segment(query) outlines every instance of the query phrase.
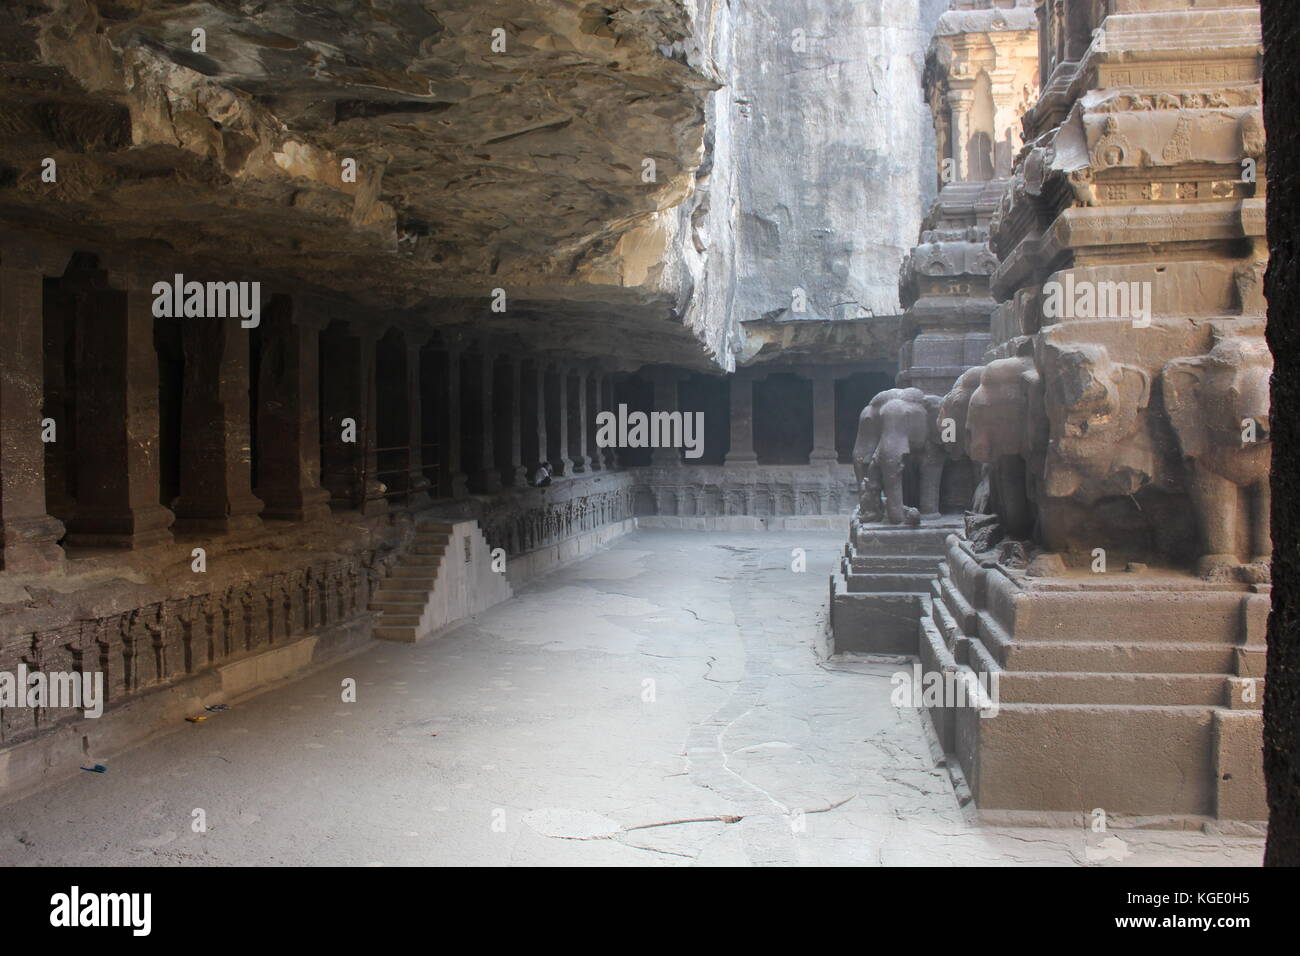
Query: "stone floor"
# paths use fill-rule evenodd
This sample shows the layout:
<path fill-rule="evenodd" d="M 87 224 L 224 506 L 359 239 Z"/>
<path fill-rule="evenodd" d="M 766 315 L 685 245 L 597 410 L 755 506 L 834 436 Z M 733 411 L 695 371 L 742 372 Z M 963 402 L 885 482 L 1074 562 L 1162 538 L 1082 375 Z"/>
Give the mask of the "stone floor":
<path fill-rule="evenodd" d="M 420 646 L 378 644 L 355 657 L 269 691 L 107 762 L 107 774 L 87 774 L 0 810 L 0 864 L 293 864 L 376 865 L 481 864 L 745 865 L 749 864 L 1126 865 L 1259 865 L 1262 841 L 1192 833 L 1116 831 L 1104 838 L 1083 830 L 981 829 L 959 808 L 945 769 L 935 766 L 920 713 L 890 706 L 890 662 L 826 661 L 818 656 L 829 572 L 844 540 L 841 532 L 720 533 L 640 531 L 587 560 L 551 575 L 477 619 Z M 340 702 L 344 679 L 356 679 L 357 702 Z M 806 551 L 806 572 L 793 572 L 797 548 Z M 206 833 L 192 829 L 196 809 L 204 811 Z"/>

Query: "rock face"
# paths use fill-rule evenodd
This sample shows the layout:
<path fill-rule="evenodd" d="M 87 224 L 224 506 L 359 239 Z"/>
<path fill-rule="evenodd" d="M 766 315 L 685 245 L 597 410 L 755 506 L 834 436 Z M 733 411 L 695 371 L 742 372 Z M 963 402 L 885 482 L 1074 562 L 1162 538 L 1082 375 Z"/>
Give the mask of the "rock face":
<path fill-rule="evenodd" d="M 739 5 L 736 32 L 752 41 L 737 47 L 733 101 L 739 196 L 736 314 L 743 320 L 778 317 L 785 312 L 808 318 L 857 318 L 898 313 L 896 269 L 915 237 L 922 213 L 932 196 L 933 138 L 920 89 L 927 43 L 947 0 L 885 0 L 873 4 L 841 0 L 784 0 Z"/>
<path fill-rule="evenodd" d="M 682 206 L 709 171 L 708 108 L 722 81 L 709 48 L 719 14 L 712 3 L 634 0 L 615 5 L 550 2 L 498 3 L 489 14 L 476 2 L 365 4 L 342 0 L 312 4 L 212 3 L 52 3 L 6 7 L 0 17 L 9 68 L 0 83 L 4 107 L 0 212 L 57 231 L 65 222 L 97 223 L 91 239 L 151 243 L 153 256 L 203 260 L 218 271 L 345 295 L 372 308 L 425 310 L 439 317 L 485 315 L 493 289 L 506 289 L 515 323 L 539 312 L 559 317 L 564 299 L 608 321 L 614 310 L 631 326 L 683 316 L 691 271 L 677 251 L 694 205 Z M 690 339 L 720 339 L 721 318 L 697 315 Z M 57 182 L 41 180 L 46 157 L 57 162 Z"/>

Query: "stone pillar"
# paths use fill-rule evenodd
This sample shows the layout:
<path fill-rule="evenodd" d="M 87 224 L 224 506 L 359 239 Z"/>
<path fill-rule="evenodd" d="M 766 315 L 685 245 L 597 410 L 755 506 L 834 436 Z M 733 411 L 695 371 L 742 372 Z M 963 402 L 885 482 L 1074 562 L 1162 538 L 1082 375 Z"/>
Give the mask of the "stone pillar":
<path fill-rule="evenodd" d="M 481 415 L 479 436 L 481 453 L 480 470 L 476 478 L 477 490 L 483 493 L 493 493 L 501 490 L 502 486 L 501 478 L 495 459 L 494 424 L 494 356 L 484 343 L 481 349 L 480 398 Z"/>
<path fill-rule="evenodd" d="M 65 555 L 56 542 L 63 536 L 64 525 L 47 513 L 45 491 L 45 447 L 42 441 L 42 408 L 44 385 L 43 281 L 46 268 L 36 251 L 12 241 L 0 247 L 0 354 L 0 570 L 15 572 L 44 572 L 59 568 Z M 50 271 L 59 267 L 51 260 Z M 66 423 L 56 422 L 57 429 Z"/>
<path fill-rule="evenodd" d="M 970 112 L 974 97 L 973 91 L 964 89 L 950 91 L 947 95 L 947 102 L 950 109 L 951 119 L 952 150 L 957 169 L 957 178 L 962 181 L 969 181 L 971 172 L 969 154 L 971 134 L 970 125 Z"/>
<path fill-rule="evenodd" d="M 84 298 L 78 317 L 77 360 L 78 489 L 76 511 L 69 525 L 68 544 L 106 547 L 139 548 L 170 542 L 174 513 L 160 504 L 159 439 L 159 366 L 154 345 L 151 282 L 136 270 L 118 277 L 128 287 L 126 293 L 109 290 Z"/>
<path fill-rule="evenodd" d="M 615 381 L 613 373 L 606 373 L 601 376 L 600 385 L 602 393 L 602 402 L 604 409 L 618 413 L 615 404 Z M 618 466 L 617 448 L 612 445 L 603 450 L 606 470 L 615 470 Z"/>
<path fill-rule="evenodd" d="M 653 403 L 655 412 L 677 412 L 678 407 L 677 381 L 672 369 L 655 369 L 652 377 L 653 389 Z M 681 465 L 681 449 L 671 448 L 653 448 L 651 454 L 651 464 L 655 466 L 670 466 Z"/>
<path fill-rule="evenodd" d="M 753 398 L 754 376 L 747 369 L 737 369 L 731 379 L 730 388 L 730 447 L 724 463 L 728 466 L 757 466 L 757 458 L 753 446 Z"/>
<path fill-rule="evenodd" d="M 814 440 L 810 460 L 812 464 L 835 464 L 838 460 L 838 455 L 835 445 L 835 379 L 831 369 L 823 366 L 816 366 L 812 368 L 813 390 L 813 420 Z"/>
<path fill-rule="evenodd" d="M 535 411 L 535 425 L 537 429 L 537 461 L 532 464 L 534 468 L 540 467 L 543 462 L 548 461 L 549 452 L 548 443 L 546 404 L 546 385 L 547 369 L 545 361 L 534 361 L 535 375 L 536 400 Z"/>
<path fill-rule="evenodd" d="M 1020 129 L 1021 95 L 1015 86 L 1015 71 L 996 71 L 992 79 L 994 110 L 994 129 L 1001 137 L 994 142 L 993 178 L 1008 178 L 1012 173 L 1015 159 L 1022 145 Z"/>
<path fill-rule="evenodd" d="M 510 396 L 510 439 L 508 473 L 504 476 L 509 487 L 522 487 L 526 485 L 527 477 L 527 470 L 524 465 L 522 445 L 523 435 L 523 380 L 522 361 L 519 357 L 512 355 L 507 357 L 509 372 Z"/>
<path fill-rule="evenodd" d="M 603 394 L 603 382 L 605 375 L 598 367 L 592 367 L 586 379 L 585 387 L 591 398 L 591 405 L 587 422 L 586 433 L 588 437 L 589 471 L 597 472 L 605 469 L 603 449 L 596 443 L 597 428 L 596 421 L 598 414 L 606 409 Z"/>
<path fill-rule="evenodd" d="M 239 318 L 180 318 L 185 361 L 181 419 L 180 493 L 176 505 L 177 530 L 216 532 L 243 530 L 259 527 L 264 503 L 253 495 L 251 485 L 251 448 L 249 383 L 250 330 L 241 327 Z"/>
<path fill-rule="evenodd" d="M 573 459 L 573 473 L 578 474 L 588 473 L 590 466 L 590 459 L 588 453 L 588 442 L 589 414 L 587 390 L 588 373 L 586 368 L 580 365 L 574 369 L 577 380 L 577 405 L 575 410 L 576 440 L 576 453 Z"/>
<path fill-rule="evenodd" d="M 450 497 L 458 499 L 468 496 L 467 477 L 463 470 L 462 447 L 461 382 L 461 368 L 462 350 L 451 346 L 447 350 L 447 365 L 444 426 L 445 430 L 445 465 Z"/>
<path fill-rule="evenodd" d="M 558 385 L 557 391 L 558 399 L 558 435 L 556 440 L 559 453 L 558 460 L 551 461 L 555 474 L 567 477 L 573 475 L 573 463 L 569 456 L 568 395 L 567 383 L 569 370 L 567 365 L 562 362 L 556 362 L 555 369 Z"/>
<path fill-rule="evenodd" d="M 264 310 L 261 321 L 262 349 L 259 373 L 258 444 L 258 487 L 255 492 L 265 505 L 262 518 L 299 521 L 317 520 L 330 515 L 329 494 L 320 483 L 319 334 L 325 323 L 296 301 L 291 312 Z"/>
<path fill-rule="evenodd" d="M 319 336 L 320 355 L 322 438 L 322 483 L 330 493 L 334 507 L 355 507 L 361 475 L 357 441 L 363 419 L 361 395 L 360 364 L 357 343 L 340 322 L 326 327 Z"/>
<path fill-rule="evenodd" d="M 360 499 L 357 503 L 358 510 L 365 516 L 383 514 L 389 510 L 388 499 L 383 495 L 388 490 L 377 476 L 379 469 L 377 361 L 378 344 L 386 329 L 363 326 L 358 323 L 349 323 L 355 332 L 358 343 L 358 360 L 360 364 L 361 400 L 361 415 L 358 421 L 358 436 L 362 443 L 362 481 L 359 488 Z"/>
<path fill-rule="evenodd" d="M 407 328 L 402 330 L 405 347 L 405 364 L 409 455 L 408 464 L 408 488 L 407 505 L 411 508 L 422 508 L 430 503 L 430 483 L 424 473 L 424 439 L 422 377 L 422 360 L 424 349 L 431 337 L 429 332 Z"/>

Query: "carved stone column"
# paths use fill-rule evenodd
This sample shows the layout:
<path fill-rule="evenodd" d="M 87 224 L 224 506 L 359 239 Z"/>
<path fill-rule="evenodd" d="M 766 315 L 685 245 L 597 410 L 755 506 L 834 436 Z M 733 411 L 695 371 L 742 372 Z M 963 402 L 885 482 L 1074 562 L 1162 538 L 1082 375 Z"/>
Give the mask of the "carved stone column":
<path fill-rule="evenodd" d="M 384 493 L 387 489 L 377 475 L 379 468 L 378 414 L 377 361 L 378 343 L 386 330 L 365 325 L 355 321 L 349 323 L 358 344 L 356 360 L 358 364 L 358 378 L 361 384 L 360 403 L 357 432 L 362 448 L 361 460 L 363 480 L 358 484 L 356 506 L 363 515 L 368 516 L 386 513 L 390 507 Z"/>
<path fill-rule="evenodd" d="M 555 474 L 567 477 L 573 475 L 573 462 L 569 456 L 568 390 L 567 385 L 569 369 L 566 363 L 556 362 L 554 366 L 557 383 L 558 434 L 551 436 L 554 449 L 558 449 L 558 454 L 550 460 Z"/>
<path fill-rule="evenodd" d="M 251 485 L 251 442 L 249 392 L 250 333 L 237 318 L 180 318 L 185 362 L 181 422 L 180 494 L 176 504 L 176 529 L 227 532 L 259 527 L 264 503 L 253 495 Z"/>
<path fill-rule="evenodd" d="M 265 503 L 262 518 L 301 521 L 317 520 L 329 516 L 329 492 L 320 486 L 319 334 L 326 322 L 301 301 L 295 301 L 291 310 L 264 310 L 261 323 L 262 349 L 259 373 L 258 444 L 258 497 Z"/>
<path fill-rule="evenodd" d="M 737 369 L 730 382 L 730 447 L 724 463 L 728 466 L 757 466 L 757 458 L 753 445 L 753 397 L 754 377 L 748 369 Z"/>
<path fill-rule="evenodd" d="M 546 388 L 547 367 L 544 361 L 534 360 L 535 378 L 535 417 L 532 423 L 537 429 L 537 461 L 532 463 L 533 469 L 539 468 L 542 463 L 549 460 L 547 421 Z"/>
<path fill-rule="evenodd" d="M 678 392 L 676 375 L 671 369 L 655 369 L 652 379 L 654 411 L 671 413 L 678 411 Z M 657 466 L 676 466 L 681 464 L 680 448 L 653 448 L 651 454 L 651 464 Z"/>
<path fill-rule="evenodd" d="M 575 447 L 576 453 L 573 459 L 573 472 L 577 475 L 589 472 L 588 438 L 589 414 L 587 390 L 587 370 L 585 366 L 579 365 L 573 370 L 577 380 L 576 396 L 577 400 L 576 408 L 571 410 L 574 415 Z"/>
<path fill-rule="evenodd" d="M 602 397 L 602 402 L 604 409 L 618 413 L 615 404 L 615 384 L 614 373 L 606 373 L 601 376 L 600 384 Z M 617 448 L 612 445 L 602 450 L 606 470 L 615 470 L 618 466 Z"/>
<path fill-rule="evenodd" d="M 481 349 L 480 372 L 480 469 L 476 478 L 477 490 L 483 493 L 493 493 L 501 490 L 502 486 L 501 477 L 495 461 L 494 420 L 494 365 L 495 357 L 484 342 Z"/>
<path fill-rule="evenodd" d="M 174 513 L 160 504 L 158 362 L 153 340 L 154 319 L 150 277 L 135 269 L 116 275 L 118 283 L 127 285 L 127 292 L 106 290 L 84 301 L 78 319 L 78 451 L 79 465 L 77 505 L 67 538 L 69 544 L 109 547 L 138 548 L 170 542 Z"/>
<path fill-rule="evenodd" d="M 835 380 L 831 369 L 824 366 L 815 366 L 811 371 L 813 382 L 813 447 L 810 458 L 811 464 L 835 464 L 838 460 L 838 455 L 835 445 Z"/>
<path fill-rule="evenodd" d="M 973 91 L 965 89 L 951 90 L 947 95 L 947 102 L 951 113 L 952 148 L 957 170 L 957 178 L 967 182 L 971 177 L 970 161 L 971 131 L 970 126 L 971 112 L 974 96 Z"/>
<path fill-rule="evenodd" d="M 447 350 L 447 370 L 444 397 L 444 440 L 447 486 L 451 498 L 463 498 L 468 494 L 467 477 L 463 471 L 462 442 L 461 376 L 462 349 L 450 346 Z"/>
<path fill-rule="evenodd" d="M 599 413 L 606 410 L 603 394 L 603 382 L 605 374 L 598 366 L 592 366 L 589 371 L 584 387 L 589 397 L 590 407 L 588 411 L 586 433 L 588 437 L 589 471 L 597 472 L 605 469 L 603 449 L 599 447 L 596 441 L 597 432 L 596 419 Z"/>
<path fill-rule="evenodd" d="M 509 373 L 510 401 L 510 440 L 508 470 L 505 476 L 506 482 L 510 487 L 522 487 L 526 485 L 527 471 L 523 462 L 523 377 L 522 360 L 517 356 L 510 354 L 507 358 Z"/>
<path fill-rule="evenodd" d="M 425 474 L 422 375 L 422 365 L 425 347 L 432 335 L 424 330 L 404 328 L 406 388 L 409 456 L 408 461 L 408 488 L 407 505 L 411 508 L 422 508 L 430 503 L 430 483 Z"/>
<path fill-rule="evenodd" d="M 41 413 L 44 387 L 43 282 L 46 271 L 62 271 L 56 260 L 65 256 L 42 257 L 34 248 L 7 241 L 0 248 L 0 350 L 0 570 L 20 572 L 44 572 L 60 567 L 65 554 L 56 543 L 63 533 L 63 524 L 47 513 L 45 493 L 45 450 L 42 441 Z"/>

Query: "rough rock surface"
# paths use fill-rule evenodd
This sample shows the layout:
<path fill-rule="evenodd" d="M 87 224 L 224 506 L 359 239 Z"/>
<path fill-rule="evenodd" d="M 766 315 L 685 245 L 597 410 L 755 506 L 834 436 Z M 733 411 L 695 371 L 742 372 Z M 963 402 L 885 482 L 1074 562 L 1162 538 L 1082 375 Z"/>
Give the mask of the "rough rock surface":
<path fill-rule="evenodd" d="M 161 265 L 168 255 L 211 262 L 216 271 L 345 293 L 370 308 L 424 308 L 436 319 L 488 317 L 492 289 L 505 288 L 517 324 L 568 299 L 595 316 L 616 311 L 632 324 L 675 318 L 684 289 L 661 280 L 676 247 L 678 210 L 706 160 L 706 105 L 721 78 L 695 38 L 711 5 L 673 0 L 625 0 L 613 6 L 540 0 L 483 5 L 470 0 L 434 4 L 343 0 L 298 4 L 219 0 L 179 5 L 151 0 L 123 3 L 50 0 L 0 11 L 0 37 L 8 64 L 0 78 L 0 214 L 50 227 L 95 222 L 99 239 L 150 243 L 149 262 Z M 41 181 L 46 156 L 58 162 L 57 183 Z M 643 159 L 655 160 L 655 181 L 643 182 Z M 346 159 L 356 160 L 356 182 L 344 181 Z M 492 50 L 497 29 L 504 31 L 504 52 Z M 194 30 L 204 30 L 203 52 L 195 52 Z"/>
<path fill-rule="evenodd" d="M 926 47 L 948 0 L 884 0 L 872 4 L 841 0 L 783 0 L 779 3 L 751 3 L 740 6 L 737 33 L 753 40 L 737 53 L 735 65 L 736 146 L 740 172 L 739 254 L 736 310 L 741 320 L 779 317 L 785 310 L 806 318 L 858 318 L 898 314 L 897 274 L 899 264 L 915 240 L 923 212 L 933 196 L 933 131 L 921 91 Z M 806 313 L 791 308 L 794 289 L 807 293 Z"/>
<path fill-rule="evenodd" d="M 1276 507 L 1273 513 L 1273 611 L 1268 628 L 1268 663 L 1264 704 L 1265 723 L 1264 750 L 1265 771 L 1268 778 L 1270 820 L 1266 863 L 1275 866 L 1300 866 L 1300 679 L 1300 642 L 1297 638 L 1297 531 L 1300 527 L 1300 510 L 1296 493 L 1297 431 L 1293 415 L 1278 415 L 1274 425 L 1275 454 L 1272 475 Z M 1298 333 L 1291 317 L 1300 301 L 1296 278 L 1300 185 L 1292 175 L 1279 177 L 1268 207 L 1272 258 L 1266 286 L 1270 306 L 1269 341 L 1277 361 L 1273 382 L 1275 408 L 1294 408 L 1298 396 L 1295 354 Z M 1263 0 L 1266 90 L 1295 90 L 1300 63 L 1300 30 L 1291 5 L 1279 0 Z M 1269 132 L 1269 158 L 1281 169 L 1300 145 L 1293 98 L 1265 96 L 1265 117 Z"/>

